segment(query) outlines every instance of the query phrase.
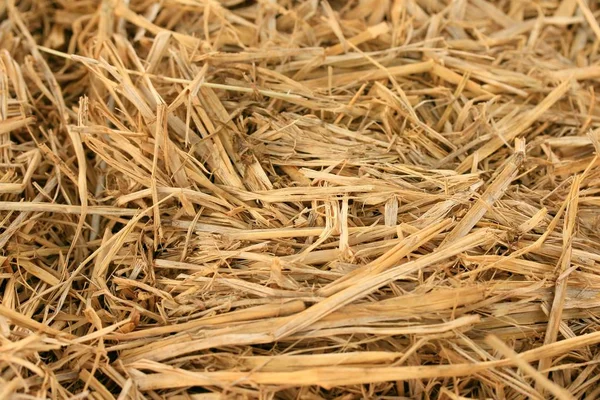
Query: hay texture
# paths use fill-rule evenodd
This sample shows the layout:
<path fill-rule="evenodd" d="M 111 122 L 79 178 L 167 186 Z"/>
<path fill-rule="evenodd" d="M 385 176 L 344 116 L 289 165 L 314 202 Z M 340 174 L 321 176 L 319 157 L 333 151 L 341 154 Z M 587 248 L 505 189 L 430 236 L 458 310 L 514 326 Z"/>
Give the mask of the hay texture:
<path fill-rule="evenodd" d="M 597 99 L 600 79 L 600 2 L 593 0 L 161 0 L 1 0 L 0 11 L 0 399 L 196 400 L 215 399 L 594 399 L 600 397 L 600 106 Z"/>

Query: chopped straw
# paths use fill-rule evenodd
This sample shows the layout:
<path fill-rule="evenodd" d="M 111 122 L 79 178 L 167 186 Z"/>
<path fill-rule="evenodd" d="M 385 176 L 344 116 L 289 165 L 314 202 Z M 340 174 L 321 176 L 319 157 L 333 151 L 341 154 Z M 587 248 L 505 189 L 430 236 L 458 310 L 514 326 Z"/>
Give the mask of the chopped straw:
<path fill-rule="evenodd" d="M 206 400 L 211 399 L 589 399 L 600 398 L 600 187 L 600 2 L 591 0 L 205 0 L 94 0 L 78 1 L 0 0 L 0 399 Z"/>

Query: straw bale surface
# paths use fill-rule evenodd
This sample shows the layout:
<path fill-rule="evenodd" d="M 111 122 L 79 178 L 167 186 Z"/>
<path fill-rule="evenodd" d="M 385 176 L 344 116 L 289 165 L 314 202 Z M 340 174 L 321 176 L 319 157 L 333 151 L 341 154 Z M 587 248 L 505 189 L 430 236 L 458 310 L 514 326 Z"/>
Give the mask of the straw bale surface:
<path fill-rule="evenodd" d="M 600 3 L 595 0 L 77 0 L 1 0 L 0 13 L 0 399 L 393 399 L 592 399 L 600 397 L 600 102 Z"/>

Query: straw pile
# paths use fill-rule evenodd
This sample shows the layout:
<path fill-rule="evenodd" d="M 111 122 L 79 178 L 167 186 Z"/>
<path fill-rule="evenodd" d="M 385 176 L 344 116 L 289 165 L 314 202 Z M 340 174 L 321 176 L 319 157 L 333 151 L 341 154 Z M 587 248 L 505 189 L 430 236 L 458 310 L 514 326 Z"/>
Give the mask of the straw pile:
<path fill-rule="evenodd" d="M 0 2 L 0 247 L 0 399 L 246 399 L 471 398 L 600 398 L 600 129 L 599 2 L 592 0 L 356 0 L 352 1 L 134 0 L 10 0 Z"/>

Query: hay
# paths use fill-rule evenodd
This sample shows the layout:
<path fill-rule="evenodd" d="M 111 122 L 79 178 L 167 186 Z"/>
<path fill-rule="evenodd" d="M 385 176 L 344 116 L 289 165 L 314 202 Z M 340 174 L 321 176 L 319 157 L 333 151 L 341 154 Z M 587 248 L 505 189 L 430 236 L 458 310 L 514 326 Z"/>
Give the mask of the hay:
<path fill-rule="evenodd" d="M 0 247 L 0 399 L 215 399 L 219 398 L 304 399 L 408 398 L 591 399 L 600 397 L 600 103 L 595 99 L 600 80 L 600 5 L 593 0 L 355 0 L 351 1 L 135 0 L 9 0 L 0 2 Z"/>

